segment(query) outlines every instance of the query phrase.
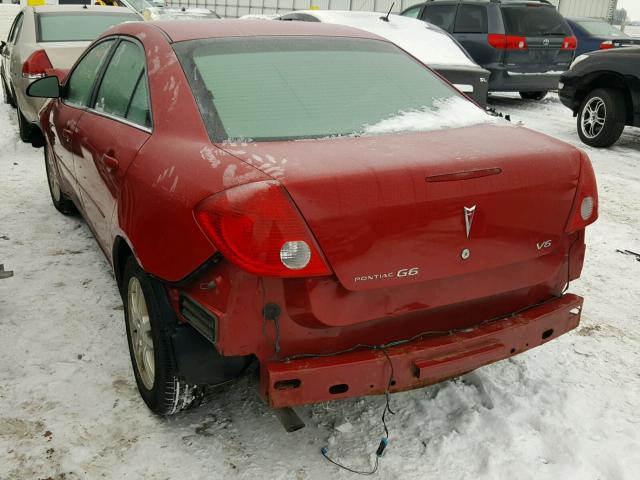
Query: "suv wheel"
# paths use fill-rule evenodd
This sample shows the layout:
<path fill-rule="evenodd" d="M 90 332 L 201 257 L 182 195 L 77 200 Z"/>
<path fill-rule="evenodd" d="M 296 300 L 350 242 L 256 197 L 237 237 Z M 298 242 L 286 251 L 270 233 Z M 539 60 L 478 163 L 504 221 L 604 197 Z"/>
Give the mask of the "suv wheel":
<path fill-rule="evenodd" d="M 186 384 L 176 376 L 171 349 L 171 335 L 177 323 L 176 317 L 171 307 L 163 286 L 144 272 L 132 255 L 126 263 L 122 287 L 128 343 L 134 373 L 139 392 L 147 405 L 155 414 L 170 415 L 200 404 L 204 396 L 204 387 Z"/>
<path fill-rule="evenodd" d="M 615 143 L 619 138 L 624 130 L 626 117 L 626 110 L 624 96 L 618 90 L 610 89 L 596 89 L 588 94 L 582 102 L 577 119 L 577 128 L 580 139 L 589 146 L 600 148 L 607 147 Z"/>
<path fill-rule="evenodd" d="M 531 100 L 538 101 L 543 99 L 547 96 L 548 92 L 549 91 L 535 91 L 533 92 L 519 92 L 520 95 L 522 99 L 527 100 Z"/>

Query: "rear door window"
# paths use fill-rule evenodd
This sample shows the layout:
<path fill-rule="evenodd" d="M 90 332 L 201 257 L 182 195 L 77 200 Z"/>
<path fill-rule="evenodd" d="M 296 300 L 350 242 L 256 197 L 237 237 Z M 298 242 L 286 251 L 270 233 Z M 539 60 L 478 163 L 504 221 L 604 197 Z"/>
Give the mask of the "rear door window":
<path fill-rule="evenodd" d="M 118 46 L 106 69 L 96 97 L 95 110 L 120 117 L 126 118 L 131 99 L 145 70 L 145 58 L 141 47 L 131 41 L 122 41 Z"/>
<path fill-rule="evenodd" d="M 529 37 L 556 36 L 570 36 L 573 34 L 563 17 L 559 14 L 555 8 L 551 7 L 529 6 L 524 5 L 522 6 L 506 6 L 501 8 L 505 26 L 506 34 Z"/>
<path fill-rule="evenodd" d="M 426 5 L 421 17 L 421 19 L 433 24 L 449 32 L 453 31 L 454 21 L 455 21 L 457 5 Z"/>
<path fill-rule="evenodd" d="M 76 66 L 71 74 L 67 83 L 67 89 L 66 102 L 76 106 L 87 106 L 91 95 L 96 77 L 115 40 L 108 40 L 95 45 L 80 61 Z"/>
<path fill-rule="evenodd" d="M 454 31 L 456 33 L 481 34 L 487 33 L 487 12 L 485 6 L 471 5 L 460 5 L 457 14 Z"/>

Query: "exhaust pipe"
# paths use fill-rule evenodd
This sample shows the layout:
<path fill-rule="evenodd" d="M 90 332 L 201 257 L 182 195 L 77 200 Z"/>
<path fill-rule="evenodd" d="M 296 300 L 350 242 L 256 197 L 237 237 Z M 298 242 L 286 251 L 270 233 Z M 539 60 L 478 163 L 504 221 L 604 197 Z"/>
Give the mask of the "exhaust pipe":
<path fill-rule="evenodd" d="M 305 423 L 293 409 L 289 407 L 282 408 L 273 409 L 274 413 L 281 423 L 283 427 L 287 433 L 291 433 L 301 429 L 305 427 Z"/>

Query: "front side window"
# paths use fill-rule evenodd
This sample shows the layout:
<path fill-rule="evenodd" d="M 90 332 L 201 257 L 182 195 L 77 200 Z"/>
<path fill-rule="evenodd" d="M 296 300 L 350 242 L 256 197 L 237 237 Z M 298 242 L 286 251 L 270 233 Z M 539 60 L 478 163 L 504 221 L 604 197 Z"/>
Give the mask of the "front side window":
<path fill-rule="evenodd" d="M 424 9 L 421 18 L 423 20 L 433 24 L 449 32 L 451 32 L 453 28 L 455 19 L 457 6 L 455 5 L 427 5 Z"/>
<path fill-rule="evenodd" d="M 458 9 L 455 25 L 454 32 L 459 33 L 480 34 L 487 33 L 488 29 L 487 23 L 487 12 L 485 6 L 473 5 L 461 5 Z"/>
<path fill-rule="evenodd" d="M 142 48 L 133 42 L 122 41 L 115 51 L 106 69 L 96 97 L 95 110 L 124 118 L 126 118 L 133 95 L 145 72 L 145 57 Z"/>
<path fill-rule="evenodd" d="M 384 133 L 384 126 L 403 128 L 403 121 L 423 120 L 439 109 L 439 105 L 452 99 L 481 112 L 428 69 L 391 43 L 377 40 L 331 37 L 297 37 L 294 43 L 290 37 L 246 37 L 238 38 L 195 40 L 177 43 L 174 47 L 189 81 L 204 121 L 213 141 L 219 142 L 227 139 L 244 138 L 259 141 L 300 139 L 334 136 Z"/>
<path fill-rule="evenodd" d="M 71 74 L 67 83 L 67 90 L 66 101 L 71 104 L 77 106 L 87 106 L 96 77 L 96 75 L 107 56 L 115 40 L 107 40 L 96 45 L 88 52 L 76 66 Z"/>
<path fill-rule="evenodd" d="M 401 15 L 413 18 L 417 18 L 419 14 L 422 7 L 422 5 L 418 5 L 410 8 L 406 10 Z"/>
<path fill-rule="evenodd" d="M 97 38 L 102 32 L 115 25 L 128 21 L 136 21 L 141 19 L 136 15 L 125 13 L 107 13 L 100 11 L 87 11 L 85 12 L 70 12 L 40 13 L 36 15 L 36 34 L 37 42 L 91 41 Z"/>

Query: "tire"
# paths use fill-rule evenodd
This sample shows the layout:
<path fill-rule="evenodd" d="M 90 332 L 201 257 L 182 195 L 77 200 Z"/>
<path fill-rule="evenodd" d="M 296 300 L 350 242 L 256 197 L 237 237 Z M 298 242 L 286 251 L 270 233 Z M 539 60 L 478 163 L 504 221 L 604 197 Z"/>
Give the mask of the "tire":
<path fill-rule="evenodd" d="M 522 99 L 527 100 L 539 101 L 543 99 L 547 96 L 548 92 L 549 91 L 536 91 L 532 92 L 519 92 L 520 95 Z"/>
<path fill-rule="evenodd" d="M 620 137 L 625 127 L 626 119 L 626 108 L 624 96 L 620 91 L 613 89 L 596 89 L 589 93 L 582 102 L 577 118 L 577 126 L 578 134 L 582 142 L 592 147 L 603 148 L 613 145 Z"/>
<path fill-rule="evenodd" d="M 71 215 L 77 213 L 77 210 L 74 203 L 63 193 L 60 187 L 59 174 L 58 166 L 53 154 L 49 146 L 45 145 L 44 151 L 45 167 L 52 203 L 59 212 L 65 215 Z"/>
<path fill-rule="evenodd" d="M 159 415 L 170 415 L 200 405 L 204 396 L 204 386 L 186 384 L 176 376 L 170 337 L 177 324 L 177 319 L 171 307 L 163 286 L 143 271 L 132 255 L 126 262 L 122 286 L 126 328 L 129 350 L 136 383 L 141 396 L 150 410 Z"/>
<path fill-rule="evenodd" d="M 9 105 L 13 108 L 15 108 L 15 103 L 13 97 L 9 91 L 5 81 L 3 79 L 2 84 L 3 84 L 4 102 Z"/>
<path fill-rule="evenodd" d="M 31 143 L 31 133 L 32 127 L 30 123 L 26 120 L 18 105 L 17 111 L 19 131 L 19 135 L 21 140 L 26 143 Z"/>

